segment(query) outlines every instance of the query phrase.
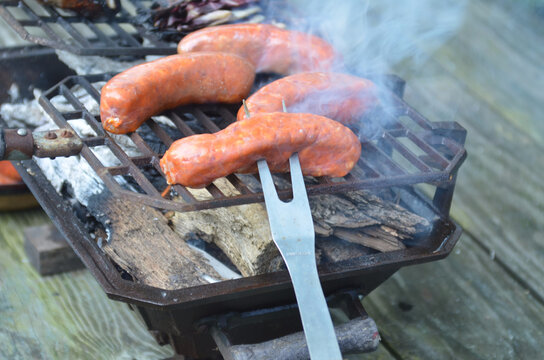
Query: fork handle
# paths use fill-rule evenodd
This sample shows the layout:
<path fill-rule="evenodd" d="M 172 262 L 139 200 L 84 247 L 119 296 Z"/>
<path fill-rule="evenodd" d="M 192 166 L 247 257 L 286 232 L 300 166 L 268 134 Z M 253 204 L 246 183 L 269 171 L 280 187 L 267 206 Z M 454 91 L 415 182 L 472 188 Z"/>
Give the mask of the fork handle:
<path fill-rule="evenodd" d="M 291 277 L 306 339 L 311 360 L 341 360 L 342 357 L 336 336 L 331 318 L 320 283 L 317 270 L 315 256 L 313 252 L 310 253 L 282 254 Z"/>

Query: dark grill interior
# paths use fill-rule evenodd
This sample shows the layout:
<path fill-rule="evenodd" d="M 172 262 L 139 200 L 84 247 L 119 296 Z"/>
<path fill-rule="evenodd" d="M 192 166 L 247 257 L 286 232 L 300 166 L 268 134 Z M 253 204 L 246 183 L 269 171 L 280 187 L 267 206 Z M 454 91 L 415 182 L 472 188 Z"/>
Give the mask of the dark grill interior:
<path fill-rule="evenodd" d="M 107 81 L 112 75 L 70 76 L 41 96 L 40 103 L 59 127 L 71 127 L 69 120 L 82 119 L 95 131 L 96 136 L 82 138 L 85 144 L 81 154 L 89 163 L 113 194 L 159 208 L 180 211 L 189 211 L 257 202 L 263 200 L 262 193 L 253 184 L 258 183 L 258 177 L 242 175 L 229 175 L 228 180 L 239 193 L 229 197 L 213 184 L 206 188 L 211 196 L 210 200 L 198 200 L 185 188 L 179 185 L 173 186 L 173 191 L 181 196 L 174 200 L 160 196 L 166 186 L 165 180 L 157 181 L 157 175 L 162 173 L 158 163 L 165 150 L 177 138 L 201 132 L 216 132 L 235 120 L 235 112 L 238 108 L 219 105 L 187 106 L 164 113 L 175 125 L 178 131 L 151 119 L 136 132 L 128 135 L 138 150 L 138 155 L 130 156 L 102 129 L 99 114 L 89 112 L 73 93 L 76 88 L 80 93 L 82 88 L 99 104 L 101 94 L 92 83 Z M 391 94 L 392 103 L 390 110 L 371 113 L 363 121 L 364 126 L 358 130 L 363 148 L 362 156 L 354 170 L 344 178 L 307 178 L 307 190 L 309 195 L 343 192 L 351 190 L 430 183 L 434 185 L 447 184 L 465 156 L 462 139 L 455 139 L 456 132 L 463 133 L 455 123 L 432 123 L 425 119 L 399 98 Z M 106 146 L 119 162 L 112 166 L 104 166 L 93 152 L 93 147 Z M 60 94 L 73 107 L 73 111 L 62 112 L 49 100 Z M 290 190 L 284 187 L 278 189 L 280 196 L 288 197 Z M 123 181 L 119 182 L 120 177 L 137 186 L 127 187 Z M 155 135 L 146 137 L 146 127 Z M 284 185 L 289 177 L 282 177 Z M 157 144 L 156 138 L 163 144 Z"/>

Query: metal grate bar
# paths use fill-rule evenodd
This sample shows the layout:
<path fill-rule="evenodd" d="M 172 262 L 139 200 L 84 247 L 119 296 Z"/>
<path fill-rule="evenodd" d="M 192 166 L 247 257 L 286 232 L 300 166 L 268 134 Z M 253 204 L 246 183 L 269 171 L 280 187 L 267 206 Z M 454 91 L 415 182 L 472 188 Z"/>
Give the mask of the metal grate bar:
<path fill-rule="evenodd" d="M 141 24 L 138 14 L 130 14 L 123 9 L 103 23 L 109 25 L 113 30 L 108 36 L 89 19 L 78 15 L 74 16 L 57 10 L 51 6 L 39 3 L 34 4 L 26 0 L 19 1 L 0 1 L 0 15 L 23 39 L 41 45 L 64 50 L 80 55 L 118 56 L 123 55 L 141 56 L 152 55 L 171 55 L 176 53 L 175 44 L 167 43 L 160 40 L 158 35 Z M 12 13 L 14 8 L 22 9 L 28 18 L 18 20 Z M 87 38 L 85 32 L 80 32 L 77 25 L 84 25 L 98 38 Z M 58 34 L 52 29 L 51 24 L 57 24 L 64 30 L 62 34 Z M 122 28 L 126 23 L 135 29 L 135 33 L 131 34 Z M 42 31 L 37 36 L 30 32 L 28 28 L 36 28 Z M 143 45 L 141 39 L 146 39 L 149 45 Z M 42 15 L 38 15 L 35 11 L 39 11 Z"/>
<path fill-rule="evenodd" d="M 207 186 L 206 185 L 206 189 L 214 198 L 219 199 L 224 198 L 225 196 L 225 194 L 213 183 Z"/>
<path fill-rule="evenodd" d="M 187 125 L 179 115 L 174 112 L 170 112 L 169 114 L 172 120 L 178 129 L 184 136 L 188 136 L 193 135 L 195 134 L 193 130 Z"/>
<path fill-rule="evenodd" d="M 94 116 L 87 111 L 83 112 L 83 117 L 87 122 L 96 134 L 103 137 L 105 135 L 105 131 L 102 126 L 101 123 L 96 120 L 95 116 Z"/>
<path fill-rule="evenodd" d="M 363 149 L 364 154 L 366 151 L 367 156 L 363 156 L 362 159 L 366 166 L 370 168 L 381 177 L 385 177 L 394 175 L 396 176 L 401 175 L 405 175 L 405 172 L 401 169 L 399 165 L 392 160 L 389 155 L 370 141 L 362 143 Z M 372 162 L 367 161 L 367 158 L 371 158 Z"/>
<path fill-rule="evenodd" d="M 156 122 L 150 119 L 146 123 L 151 129 L 159 138 L 166 146 L 170 147 L 173 142 L 173 139 L 167 134 L 165 130 L 160 127 Z"/>
<path fill-rule="evenodd" d="M 60 43 L 64 41 L 49 27 L 49 26 L 46 21 L 45 21 L 41 18 L 29 7 L 25 5 L 21 2 L 21 6 L 19 6 L 20 8 L 24 10 L 27 15 L 33 20 L 36 22 L 34 26 L 39 26 L 52 40 Z"/>
<path fill-rule="evenodd" d="M 100 103 L 100 92 L 93 86 L 91 84 L 88 80 L 93 81 L 91 77 L 89 80 L 85 77 L 77 77 L 77 84 L 83 87 L 92 97 L 97 103 Z M 95 78 L 94 82 L 99 81 L 98 79 L 106 80 L 107 79 L 102 79 L 105 75 L 101 75 L 96 79 Z"/>
<path fill-rule="evenodd" d="M 100 146 L 105 144 L 105 138 L 102 136 L 97 136 L 93 137 L 82 138 L 83 143 L 89 147 Z"/>
<path fill-rule="evenodd" d="M 66 31 L 83 47 L 88 48 L 92 46 L 90 42 L 80 33 L 67 21 L 63 18 L 59 16 L 56 20 L 63 28 Z"/>
<path fill-rule="evenodd" d="M 400 153 L 416 167 L 420 170 L 426 172 L 431 171 L 430 167 L 426 165 L 423 161 L 410 150 L 397 140 L 397 138 L 388 133 L 384 133 L 384 137 L 389 144 L 390 144 Z"/>
<path fill-rule="evenodd" d="M 221 130 L 216 124 L 211 121 L 211 119 L 206 116 L 203 111 L 197 108 L 195 108 L 192 113 L 199 120 L 200 124 L 206 128 L 209 132 L 213 133 L 217 132 Z"/>
<path fill-rule="evenodd" d="M 394 129 L 388 130 L 380 126 L 380 129 L 385 136 L 385 139 L 400 152 L 406 151 L 407 156 L 411 157 L 413 160 L 407 158 L 414 166 L 423 171 L 429 171 L 428 166 L 418 157 L 407 149 L 400 143 L 394 137 L 405 136 L 417 145 L 421 150 L 425 152 L 435 161 L 439 163 L 444 167 L 448 164 L 447 160 L 413 132 L 405 127 L 402 123 L 396 121 Z M 418 113 L 414 111 L 413 116 L 418 118 L 418 125 L 427 129 L 432 129 L 432 124 Z M 405 110 L 401 112 L 404 114 L 408 113 L 411 108 L 404 106 Z M 396 102 L 401 102 L 400 99 L 396 98 Z M 404 148 L 406 150 L 400 150 Z M 424 166 L 427 170 L 423 168 Z"/>
<path fill-rule="evenodd" d="M 137 47 L 141 47 L 142 45 L 133 36 L 128 33 L 116 23 L 114 22 L 113 22 L 109 24 L 114 30 L 122 39 L 126 41 L 129 46 Z"/>
<path fill-rule="evenodd" d="M 226 177 L 231 184 L 242 194 L 250 194 L 254 193 L 234 174 L 232 174 Z"/>
<path fill-rule="evenodd" d="M 431 146 L 413 133 L 409 131 L 407 133 L 407 137 L 417 145 L 433 160 L 440 164 L 443 168 L 447 167 L 449 163 L 447 159 L 443 156 Z"/>
<path fill-rule="evenodd" d="M 145 141 L 137 132 L 134 132 L 129 135 L 131 139 L 137 147 L 139 151 L 145 154 L 148 154 L 145 156 L 150 157 L 157 156 L 157 155 L 149 146 Z"/>
<path fill-rule="evenodd" d="M 425 129 L 429 130 L 433 129 L 431 123 L 420 114 L 412 108 L 404 106 L 402 107 L 403 111 L 403 115 L 407 116 L 421 127 Z M 401 101 L 398 98 L 396 99 L 397 103 Z"/>
<path fill-rule="evenodd" d="M 90 22 L 86 24 L 97 36 L 102 42 L 106 44 L 110 47 L 114 47 L 118 45 L 101 31 L 94 23 Z"/>
<path fill-rule="evenodd" d="M 131 160 L 121 147 L 114 142 L 108 134 L 108 139 L 107 144 L 110 149 L 114 154 L 121 162 L 124 165 L 129 167 L 129 173 L 135 180 L 142 189 L 148 194 L 152 196 L 161 198 L 161 194 L 157 190 L 152 184 L 139 169 Z"/>
<path fill-rule="evenodd" d="M 83 114 L 83 111 L 79 110 L 73 110 L 75 111 L 71 111 L 63 113 L 64 118 L 67 120 L 71 120 L 78 119 L 82 118 Z"/>
<path fill-rule="evenodd" d="M 188 189 L 180 185 L 173 185 L 172 187 L 182 198 L 185 202 L 190 204 L 194 204 L 198 203 L 198 201 L 192 194 Z"/>
<path fill-rule="evenodd" d="M 82 112 L 87 110 L 79 100 L 65 84 L 61 84 L 59 87 L 59 94 L 65 97 L 68 101 L 80 115 L 79 117 L 82 117 Z"/>

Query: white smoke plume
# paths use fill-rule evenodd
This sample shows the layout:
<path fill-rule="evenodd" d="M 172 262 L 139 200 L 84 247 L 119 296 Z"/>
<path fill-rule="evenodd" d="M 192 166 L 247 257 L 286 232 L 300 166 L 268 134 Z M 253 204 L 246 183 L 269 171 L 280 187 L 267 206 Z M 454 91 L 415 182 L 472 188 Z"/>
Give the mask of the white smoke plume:
<path fill-rule="evenodd" d="M 408 60 L 415 66 L 421 65 L 433 52 L 453 36 L 463 21 L 467 0 L 343 0 L 337 1 L 321 0 L 314 1 L 292 0 L 293 16 L 301 19 L 289 25 L 299 30 L 317 34 L 332 44 L 344 57 L 344 62 L 350 71 L 358 74 L 381 73 L 390 72 L 398 63 Z"/>

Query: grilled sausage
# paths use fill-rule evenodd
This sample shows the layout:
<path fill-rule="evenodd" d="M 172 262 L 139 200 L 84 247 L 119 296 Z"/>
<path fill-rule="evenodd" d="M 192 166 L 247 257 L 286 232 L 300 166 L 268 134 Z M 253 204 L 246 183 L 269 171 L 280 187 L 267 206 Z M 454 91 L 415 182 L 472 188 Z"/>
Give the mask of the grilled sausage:
<path fill-rule="evenodd" d="M 16 170 L 11 163 L 12 162 L 5 160 L 7 161 L 0 161 L 0 185 L 12 185 L 17 184 L 23 182 L 20 176 Z"/>
<path fill-rule="evenodd" d="M 286 75 L 299 72 L 310 71 L 331 71 L 334 65 L 340 62 L 340 57 L 330 44 L 318 37 L 295 31 L 284 30 L 270 24 L 236 24 L 211 27 L 196 31 L 188 35 L 178 43 L 178 53 L 184 53 L 196 51 L 218 51 L 234 53 L 247 59 L 254 64 L 257 72 L 272 72 Z"/>
<path fill-rule="evenodd" d="M 58 7 L 63 9 L 75 11 L 85 17 L 94 18 L 102 15 L 106 15 L 110 16 L 113 15 L 121 9 L 120 0 L 37 0 L 41 3 Z"/>
<path fill-rule="evenodd" d="M 130 132 L 135 130 L 152 115 L 156 115 L 165 110 L 186 104 L 215 102 L 220 103 L 237 103 L 247 96 L 254 81 L 255 71 L 253 66 L 246 60 L 236 55 L 223 53 L 203 53 L 188 54 L 167 56 L 154 61 L 135 66 L 115 76 L 102 88 L 100 104 L 100 113 L 104 129 L 108 131 L 119 134 Z"/>
<path fill-rule="evenodd" d="M 317 73 L 301 73 L 279 79 L 263 87 L 250 96 L 246 102 L 247 107 L 251 116 L 261 113 L 276 112 L 282 111 L 282 101 L 284 99 L 288 113 L 311 113 L 327 117 L 346 124 L 353 124 L 367 111 L 378 104 L 378 100 L 375 93 L 376 86 L 369 80 L 345 74 L 315 72 Z M 236 115 L 239 121 L 247 118 L 243 106 Z"/>
<path fill-rule="evenodd" d="M 336 177 L 345 176 L 353 167 L 361 154 L 361 145 L 357 137 L 350 129 L 335 121 L 324 117 L 311 114 L 276 113 L 255 114 L 245 121 L 233 123 L 226 128 L 214 134 L 199 134 L 180 139 L 173 143 L 161 160 L 160 164 L 169 184 L 179 184 L 191 187 L 204 187 L 214 180 L 235 172 L 242 173 L 256 172 L 256 161 L 265 158 L 272 172 L 285 172 L 289 170 L 288 159 L 294 152 L 298 152 L 303 174 L 313 176 L 322 176 L 326 175 Z"/>

